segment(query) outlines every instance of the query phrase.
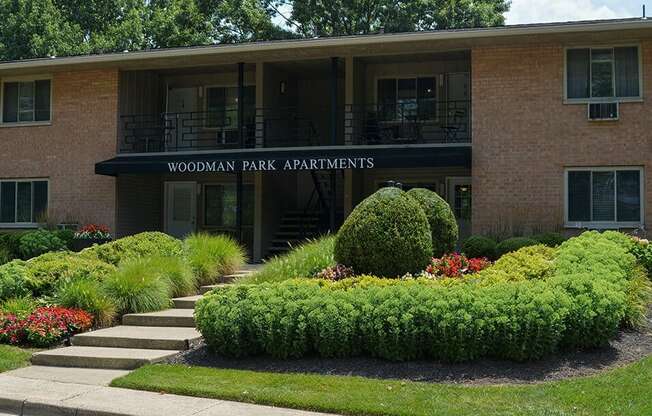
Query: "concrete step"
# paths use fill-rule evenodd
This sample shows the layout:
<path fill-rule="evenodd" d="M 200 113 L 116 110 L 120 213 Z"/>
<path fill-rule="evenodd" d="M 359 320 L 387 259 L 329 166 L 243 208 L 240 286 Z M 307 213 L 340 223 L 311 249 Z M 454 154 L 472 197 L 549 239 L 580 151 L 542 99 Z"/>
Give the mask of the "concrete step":
<path fill-rule="evenodd" d="M 159 362 L 181 352 L 170 350 L 142 349 L 97 347 L 75 346 L 67 347 L 35 353 L 32 357 L 32 363 L 36 365 L 64 367 L 91 368 L 113 369 L 124 370 L 132 370 L 147 364 Z"/>
<path fill-rule="evenodd" d="M 169 309 L 161 311 L 146 313 L 124 315 L 122 321 L 123 325 L 136 326 L 178 327 L 195 327 L 193 314 L 195 310 L 189 309 Z"/>
<path fill-rule="evenodd" d="M 145 349 L 172 350 L 186 350 L 201 341 L 201 335 L 195 328 L 180 327 L 119 326 L 90 332 L 77 335 L 72 338 L 72 345 L 77 346 L 122 348 Z"/>
<path fill-rule="evenodd" d="M 39 380 L 51 382 L 70 383 L 99 386 L 107 386 L 115 379 L 129 374 L 128 370 L 64 367 L 58 367 L 33 365 L 4 373 L 9 376 L 35 380 Z"/>
<path fill-rule="evenodd" d="M 173 299 L 175 309 L 194 309 L 196 302 L 203 296 L 199 295 L 194 295 L 196 296 L 191 296 Z"/>
<path fill-rule="evenodd" d="M 217 284 L 213 285 L 209 285 L 203 286 L 200 288 L 200 293 L 203 295 L 211 291 L 216 288 L 220 287 L 224 287 L 229 286 L 226 284 Z"/>

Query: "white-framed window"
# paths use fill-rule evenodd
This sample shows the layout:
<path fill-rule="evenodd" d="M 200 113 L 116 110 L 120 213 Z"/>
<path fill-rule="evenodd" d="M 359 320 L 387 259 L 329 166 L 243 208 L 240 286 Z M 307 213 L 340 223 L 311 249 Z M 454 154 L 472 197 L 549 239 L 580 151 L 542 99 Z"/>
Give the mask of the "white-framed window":
<path fill-rule="evenodd" d="M 0 122 L 3 124 L 38 123 L 46 123 L 51 121 L 52 80 L 43 78 L 45 79 L 9 79 L 2 82 L 0 106 Z"/>
<path fill-rule="evenodd" d="M 47 179 L 13 179 L 11 180 L 0 180 L 0 227 L 23 226 L 32 226 L 41 222 L 46 219 L 48 209 L 49 189 L 49 184 Z"/>
<path fill-rule="evenodd" d="M 394 121 L 432 120 L 436 119 L 437 113 L 436 109 L 437 101 L 438 76 L 433 76 L 402 78 L 382 78 L 377 80 L 377 104 L 379 108 L 381 120 Z"/>
<path fill-rule="evenodd" d="M 635 228 L 644 225 L 644 184 L 643 167 L 593 167 L 591 168 L 568 168 L 565 172 L 565 221 L 567 227 L 610 228 Z"/>
<path fill-rule="evenodd" d="M 567 48 L 565 54 L 565 97 L 570 102 L 602 101 L 609 99 L 618 99 L 622 100 L 642 98 L 642 76 L 640 50 L 639 46 L 619 46 L 615 47 L 601 47 Z"/>
<path fill-rule="evenodd" d="M 203 225 L 207 228 L 217 228 L 228 229 L 237 227 L 237 188 L 235 183 L 210 183 L 203 186 Z M 252 184 L 243 184 L 242 219 L 243 226 L 249 226 L 253 225 L 254 210 L 254 188 Z"/>

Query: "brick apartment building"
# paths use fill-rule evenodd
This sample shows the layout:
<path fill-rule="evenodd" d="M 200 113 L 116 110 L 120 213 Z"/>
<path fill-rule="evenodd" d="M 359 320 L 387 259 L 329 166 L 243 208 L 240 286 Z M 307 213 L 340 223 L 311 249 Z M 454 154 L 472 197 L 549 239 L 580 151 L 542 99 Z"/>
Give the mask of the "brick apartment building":
<path fill-rule="evenodd" d="M 584 228 L 644 228 L 652 219 L 652 211 L 645 208 L 651 197 L 652 137 L 652 21 L 629 19 L 269 42 L 29 60 L 0 63 L 0 228 L 30 228 L 42 223 L 105 223 L 119 236 L 147 230 L 161 230 L 178 236 L 197 230 L 234 233 L 249 247 L 255 260 L 283 249 L 290 242 L 337 226 L 357 202 L 392 179 L 405 187 L 429 187 L 447 198 L 459 220 L 462 234 L 559 230 L 571 232 Z"/>

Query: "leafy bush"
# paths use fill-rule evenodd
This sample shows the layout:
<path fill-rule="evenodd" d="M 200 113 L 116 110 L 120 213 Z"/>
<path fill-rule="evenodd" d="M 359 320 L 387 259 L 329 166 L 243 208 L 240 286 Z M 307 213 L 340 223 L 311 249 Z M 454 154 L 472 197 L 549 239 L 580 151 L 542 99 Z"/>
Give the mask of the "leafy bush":
<path fill-rule="evenodd" d="M 515 237 L 504 240 L 497 244 L 496 249 L 496 254 L 498 258 L 499 258 L 505 254 L 516 251 L 521 248 L 529 246 L 533 246 L 539 243 L 535 240 L 530 238 L 524 237 Z"/>
<path fill-rule="evenodd" d="M 557 247 L 568 239 L 561 234 L 554 232 L 548 232 L 544 233 L 537 234 L 531 237 L 531 238 L 539 243 L 549 247 Z"/>
<path fill-rule="evenodd" d="M 346 219 L 336 237 L 334 252 L 336 262 L 351 267 L 358 273 L 368 273 L 391 278 L 421 271 L 432 256 L 432 237 L 427 217 L 420 205 L 415 200 L 399 189 L 389 187 L 381 189 L 361 202 Z"/>
<path fill-rule="evenodd" d="M 0 246 L 0 265 L 2 265 L 7 263 L 13 260 L 14 258 L 12 254 L 9 250 L 9 249 L 3 246 Z"/>
<path fill-rule="evenodd" d="M 13 315 L 0 316 L 0 343 L 27 344 L 36 347 L 48 347 L 54 345 L 75 334 L 87 330 L 91 327 L 93 317 L 85 311 L 58 307 L 42 307 L 37 309 L 25 319 L 19 319 Z"/>
<path fill-rule="evenodd" d="M 74 239 L 75 232 L 71 230 L 57 230 L 56 232 L 56 236 L 65 243 L 65 245 L 67 249 L 71 249 L 72 240 Z"/>
<path fill-rule="evenodd" d="M 20 260 L 14 260 L 6 264 L 0 265 L 0 301 L 6 299 L 14 297 L 20 297 L 30 293 L 30 283 L 29 272 L 26 267 L 24 261 Z"/>
<path fill-rule="evenodd" d="M 20 319 L 24 319 L 32 313 L 38 307 L 38 303 L 35 299 L 30 296 L 23 296 L 21 297 L 11 298 L 6 300 L 0 304 L 0 315 L 13 315 Z"/>
<path fill-rule="evenodd" d="M 23 233 L 19 232 L 9 232 L 5 233 L 0 233 L 0 246 L 4 248 L 10 255 L 12 259 L 16 259 L 20 257 L 19 248 L 20 242 L 20 238 Z"/>
<path fill-rule="evenodd" d="M 129 313 L 141 313 L 161 310 L 169 307 L 172 288 L 169 280 L 161 277 L 160 273 L 155 273 L 151 270 L 149 260 L 136 258 L 129 260 L 123 261 L 116 271 L 110 275 L 104 280 L 103 285 L 105 292 L 115 303 L 117 312 L 121 315 Z"/>
<path fill-rule="evenodd" d="M 101 327 L 108 326 L 113 322 L 116 312 L 116 307 L 113 302 L 104 292 L 99 281 L 85 277 L 81 277 L 66 281 L 60 284 L 55 293 L 54 298 L 55 303 L 63 307 L 80 309 L 91 313 L 95 318 L 95 324 Z"/>
<path fill-rule="evenodd" d="M 310 241 L 296 247 L 288 253 L 273 258 L 265 263 L 261 269 L 251 275 L 237 279 L 237 283 L 248 284 L 256 284 L 266 282 L 280 282 L 288 279 L 313 277 L 325 268 L 335 266 L 335 262 L 333 253 L 335 241 L 335 236 L 327 236 L 316 240 Z"/>
<path fill-rule="evenodd" d="M 452 252 L 455 248 L 459 235 L 458 226 L 453 212 L 448 203 L 436 193 L 427 189 L 421 188 L 413 188 L 406 193 L 418 202 L 426 215 L 429 223 L 432 237 L 433 253 L 433 257 L 440 257 L 445 254 Z"/>
<path fill-rule="evenodd" d="M 156 255 L 169 257 L 182 255 L 182 242 L 166 234 L 158 232 L 145 232 L 139 234 L 119 239 L 105 244 L 97 245 L 83 250 L 80 254 L 85 257 L 98 259 L 104 262 L 116 265 L 125 260 Z"/>
<path fill-rule="evenodd" d="M 471 236 L 464 240 L 461 245 L 461 250 L 468 258 L 487 258 L 491 260 L 496 258 L 496 248 L 497 244 L 496 241 L 488 237 L 477 235 Z"/>
<path fill-rule="evenodd" d="M 232 237 L 224 235 L 212 235 L 205 233 L 199 233 L 188 236 L 184 242 L 184 252 L 198 280 L 201 285 L 211 284 L 217 282 L 222 275 L 233 273 L 244 264 L 246 256 L 243 248 Z"/>
<path fill-rule="evenodd" d="M 594 282 L 591 276 L 586 275 L 549 284 L 542 280 L 501 283 L 485 287 L 468 284 L 450 286 L 424 283 L 420 280 L 398 281 L 390 285 L 356 285 L 337 290 L 327 282 L 314 280 L 292 280 L 277 284 L 243 285 L 216 290 L 198 302 L 196 310 L 197 324 L 211 350 L 223 355 L 238 356 L 265 353 L 279 358 L 298 357 L 315 354 L 325 357 L 341 357 L 368 355 L 392 360 L 439 359 L 450 361 L 463 361 L 486 357 L 517 360 L 536 359 L 556 351 L 562 346 L 569 348 L 603 345 L 617 332 L 625 306 L 624 296 L 605 281 Z M 342 287 L 346 280 L 332 284 Z M 581 324 L 573 321 L 579 318 L 583 320 Z"/>
<path fill-rule="evenodd" d="M 83 257 L 71 252 L 51 252 L 29 260 L 25 263 L 29 272 L 29 279 L 30 287 L 35 296 L 48 295 L 52 294 L 57 284 L 64 281 L 84 277 L 100 281 L 109 275 L 115 270 L 114 266 L 92 258 Z"/>
<path fill-rule="evenodd" d="M 65 250 L 66 248 L 66 242 L 59 238 L 56 232 L 53 232 L 45 230 L 37 230 L 33 231 L 27 232 L 20 236 L 18 249 L 22 259 L 29 259 L 49 252 Z"/>
<path fill-rule="evenodd" d="M 499 271 L 503 271 L 511 275 L 517 277 L 513 280 L 534 279 L 543 279 L 549 277 L 553 270 L 553 263 L 555 256 L 555 249 L 542 245 L 522 247 L 516 251 L 506 254 L 499 258 L 492 267 L 492 272 Z"/>

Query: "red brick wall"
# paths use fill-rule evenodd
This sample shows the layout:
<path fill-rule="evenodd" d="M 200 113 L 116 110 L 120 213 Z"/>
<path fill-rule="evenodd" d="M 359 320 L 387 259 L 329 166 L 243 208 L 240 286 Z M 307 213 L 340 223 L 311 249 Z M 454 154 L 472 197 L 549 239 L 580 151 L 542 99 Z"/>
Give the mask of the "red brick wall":
<path fill-rule="evenodd" d="M 563 104 L 563 86 L 564 50 L 562 46 L 476 48 L 472 50 L 473 140 L 473 227 L 475 233 L 500 231 L 504 229 L 554 229 L 563 226 L 564 204 L 564 168 L 578 166 L 644 166 L 646 189 L 645 197 L 646 223 L 652 223 L 652 101 L 652 40 L 641 43 L 643 66 L 644 102 L 621 104 L 619 122 L 587 122 L 587 105 Z"/>
<path fill-rule="evenodd" d="M 17 178 L 50 178 L 49 190 L 50 194 L 48 216 L 50 221 L 57 222 L 72 220 L 82 222 L 97 222 L 106 224 L 113 230 L 115 226 L 115 179 L 110 177 L 95 175 L 94 170 L 95 163 L 115 156 L 116 150 L 118 93 L 118 72 L 114 70 L 54 73 L 52 77 L 52 122 L 49 126 L 0 127 L 0 179 Z"/>

